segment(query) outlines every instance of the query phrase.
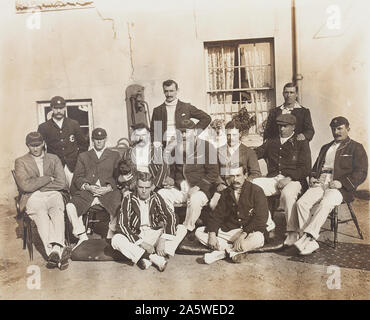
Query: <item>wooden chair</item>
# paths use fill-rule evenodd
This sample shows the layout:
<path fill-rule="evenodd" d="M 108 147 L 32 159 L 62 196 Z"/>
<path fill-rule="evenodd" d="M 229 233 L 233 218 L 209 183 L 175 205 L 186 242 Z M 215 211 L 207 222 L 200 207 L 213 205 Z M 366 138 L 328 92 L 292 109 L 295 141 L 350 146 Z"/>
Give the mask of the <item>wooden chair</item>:
<path fill-rule="evenodd" d="M 343 202 L 334 208 L 329 215 L 328 218 L 331 222 L 331 229 L 334 233 L 334 249 L 338 248 L 337 247 L 338 241 L 337 237 L 338 229 L 338 225 L 343 223 L 347 223 L 348 222 L 353 221 L 356 227 L 356 228 L 361 240 L 365 239 L 364 238 L 360 229 L 357 218 L 351 204 L 351 202 Z M 344 204 L 346 204 L 348 208 L 351 215 L 351 219 L 341 220 L 340 220 L 338 216 L 339 212 L 339 207 Z"/>
<path fill-rule="evenodd" d="M 16 179 L 15 170 L 11 170 L 12 175 L 18 190 L 18 194 L 15 198 L 15 202 L 17 213 L 16 219 L 22 219 L 23 231 L 23 249 L 28 248 L 30 260 L 33 260 L 33 250 L 32 227 L 32 220 L 27 213 L 26 208 L 20 211 L 20 202 L 21 196 L 25 193 L 20 187 Z M 66 236 L 66 245 L 70 245 L 70 240 L 69 236 L 70 234 L 69 223 L 66 213 L 65 215 L 65 220 Z M 67 199 L 66 194 L 63 194 L 63 199 L 65 203 Z"/>

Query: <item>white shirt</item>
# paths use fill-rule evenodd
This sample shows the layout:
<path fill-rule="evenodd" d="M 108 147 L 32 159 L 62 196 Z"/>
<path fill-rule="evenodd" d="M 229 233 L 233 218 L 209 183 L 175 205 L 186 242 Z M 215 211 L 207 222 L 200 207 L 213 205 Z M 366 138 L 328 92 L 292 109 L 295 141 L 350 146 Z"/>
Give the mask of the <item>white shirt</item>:
<path fill-rule="evenodd" d="M 136 165 L 138 171 L 147 172 L 149 172 L 150 152 L 150 145 L 149 142 L 146 146 L 142 147 L 140 147 L 136 146 L 133 150 L 133 160 Z"/>
<path fill-rule="evenodd" d="M 34 159 L 38 168 L 40 175 L 40 177 L 43 177 L 44 175 L 43 168 L 44 152 L 43 152 L 41 156 L 37 157 L 36 157 L 32 155 L 32 156 Z"/>
<path fill-rule="evenodd" d="M 149 208 L 149 199 L 145 200 L 138 199 L 140 212 L 141 226 L 141 227 L 145 227 L 146 226 L 150 227 Z"/>
<path fill-rule="evenodd" d="M 93 148 L 98 158 L 99 160 L 100 158 L 103 153 L 105 149 L 105 146 L 102 150 L 98 151 L 94 148 Z M 96 185 L 101 186 L 100 180 L 98 178 L 98 182 L 97 180 Z"/>
<path fill-rule="evenodd" d="M 335 155 L 340 143 L 334 142 L 327 151 L 324 164 L 323 166 L 323 170 L 332 170 L 334 169 L 334 165 Z"/>
<path fill-rule="evenodd" d="M 227 144 L 227 149 L 230 155 L 230 156 L 234 154 L 239 147 L 241 143 L 240 141 L 237 145 L 235 145 L 232 147 L 228 145 Z"/>
<path fill-rule="evenodd" d="M 63 124 L 64 118 L 64 117 L 60 120 L 56 120 L 54 117 L 52 118 L 53 120 L 57 125 L 61 130 Z"/>
<path fill-rule="evenodd" d="M 280 141 L 282 145 L 283 144 L 291 138 L 294 134 L 294 131 L 289 137 L 285 138 L 280 137 Z"/>
<path fill-rule="evenodd" d="M 169 102 L 165 102 L 167 113 L 167 134 L 166 138 L 168 142 L 172 136 L 176 137 L 175 117 L 175 112 L 178 99 L 173 100 L 175 101 Z"/>
<path fill-rule="evenodd" d="M 280 106 L 281 110 L 282 110 L 282 114 L 290 114 L 292 110 L 292 109 L 297 108 L 301 108 L 301 107 L 297 101 L 296 101 L 293 107 L 294 108 L 287 108 L 284 104 Z"/>

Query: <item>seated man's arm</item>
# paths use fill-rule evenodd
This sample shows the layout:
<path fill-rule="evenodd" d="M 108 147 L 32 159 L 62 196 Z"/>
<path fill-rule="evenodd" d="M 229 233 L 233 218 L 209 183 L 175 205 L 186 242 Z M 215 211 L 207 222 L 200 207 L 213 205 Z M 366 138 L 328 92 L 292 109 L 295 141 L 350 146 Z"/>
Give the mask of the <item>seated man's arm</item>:
<path fill-rule="evenodd" d="M 364 182 L 367 176 L 368 166 L 368 158 L 366 152 L 364 148 L 361 144 L 357 144 L 354 150 L 352 157 L 352 165 L 353 169 L 351 173 L 347 175 L 343 176 L 338 179 L 344 189 L 349 192 L 354 192 L 359 185 Z"/>
<path fill-rule="evenodd" d="M 258 161 L 258 159 L 255 151 L 251 149 L 249 150 L 248 151 L 246 157 L 246 163 L 248 175 L 247 180 L 250 181 L 251 181 L 256 178 L 261 177 L 261 173 L 260 168 Z"/>
<path fill-rule="evenodd" d="M 55 156 L 52 164 L 50 167 L 51 171 L 49 175 L 53 177 L 55 179 L 40 189 L 42 191 L 64 190 L 68 190 L 68 185 L 64 170 L 60 159 L 56 156 Z M 47 173 L 46 171 L 46 175 L 48 175 L 48 171 Z"/>
<path fill-rule="evenodd" d="M 22 190 L 23 191 L 29 193 L 34 192 L 38 190 L 52 181 L 52 178 L 48 176 L 36 177 L 38 176 L 30 176 L 27 171 L 25 167 L 25 162 L 20 159 L 15 160 L 15 174 L 17 182 Z"/>
<path fill-rule="evenodd" d="M 73 182 L 78 190 L 81 190 L 83 185 L 86 183 L 90 184 L 89 183 L 88 179 L 86 177 L 86 167 L 82 157 L 81 154 L 79 154 L 76 165 L 73 175 Z"/>
<path fill-rule="evenodd" d="M 156 209 L 158 210 L 157 211 L 161 216 L 161 218 L 164 223 L 164 232 L 161 237 L 169 240 L 173 238 L 173 237 L 176 233 L 177 218 L 175 213 L 172 209 L 167 206 L 163 198 L 158 194 L 156 194 L 160 203 L 160 207 Z"/>

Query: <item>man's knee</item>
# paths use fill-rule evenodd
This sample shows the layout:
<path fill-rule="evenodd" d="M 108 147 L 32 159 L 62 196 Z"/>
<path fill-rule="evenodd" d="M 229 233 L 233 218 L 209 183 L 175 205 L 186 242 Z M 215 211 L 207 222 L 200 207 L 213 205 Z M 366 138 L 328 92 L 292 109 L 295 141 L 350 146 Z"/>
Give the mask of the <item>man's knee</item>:
<path fill-rule="evenodd" d="M 302 188 L 300 183 L 297 181 L 291 181 L 293 182 L 289 182 L 281 191 L 281 197 L 285 199 L 292 199 L 296 200 L 298 197 L 299 193 L 300 193 Z"/>
<path fill-rule="evenodd" d="M 128 240 L 124 235 L 120 234 L 116 234 L 112 237 L 111 244 L 111 245 L 113 249 L 117 250 L 121 247 L 128 242 Z"/>
<path fill-rule="evenodd" d="M 194 207 L 203 207 L 206 203 L 208 199 L 207 198 L 205 194 L 201 191 L 196 191 L 198 192 L 193 193 L 190 197 L 189 201 L 191 206 Z"/>

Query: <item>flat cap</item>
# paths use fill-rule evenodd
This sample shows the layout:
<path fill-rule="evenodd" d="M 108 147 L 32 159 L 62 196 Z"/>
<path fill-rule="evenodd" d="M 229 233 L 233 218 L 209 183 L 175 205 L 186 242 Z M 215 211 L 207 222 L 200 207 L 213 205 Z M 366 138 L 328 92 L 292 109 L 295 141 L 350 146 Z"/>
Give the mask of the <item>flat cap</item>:
<path fill-rule="evenodd" d="M 188 129 L 193 129 L 195 128 L 195 124 L 192 120 L 188 119 L 185 119 L 181 121 L 177 129 L 181 131 L 186 131 Z"/>
<path fill-rule="evenodd" d="M 39 132 L 32 132 L 28 134 L 27 133 L 26 140 L 26 145 L 37 146 L 43 143 L 44 140 L 42 136 Z"/>
<path fill-rule="evenodd" d="M 285 124 L 291 125 L 295 125 L 296 123 L 296 117 L 294 115 L 290 114 L 280 114 L 276 119 L 277 124 L 280 125 L 278 124 L 287 125 Z"/>
<path fill-rule="evenodd" d="M 333 118 L 330 123 L 330 127 L 337 127 L 343 125 L 349 126 L 349 122 L 346 118 L 342 116 L 338 116 L 338 117 Z"/>
<path fill-rule="evenodd" d="M 107 136 L 107 134 L 105 130 L 101 128 L 95 128 L 92 132 L 92 139 L 99 140 L 105 139 Z"/>
<path fill-rule="evenodd" d="M 57 107 L 61 108 L 65 107 L 66 103 L 63 97 L 57 96 L 56 96 L 52 98 L 50 102 L 51 107 Z"/>

